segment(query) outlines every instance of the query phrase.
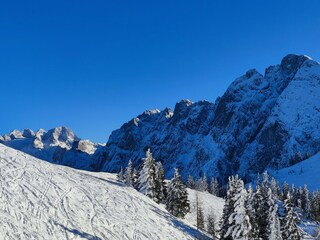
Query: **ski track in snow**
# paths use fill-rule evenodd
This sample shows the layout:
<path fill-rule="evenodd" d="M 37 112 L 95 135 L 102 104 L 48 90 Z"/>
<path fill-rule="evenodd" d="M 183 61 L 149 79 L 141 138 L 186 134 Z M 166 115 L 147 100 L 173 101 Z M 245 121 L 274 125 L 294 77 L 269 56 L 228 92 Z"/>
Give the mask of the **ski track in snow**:
<path fill-rule="evenodd" d="M 208 239 L 206 236 L 196 231 L 194 227 L 173 217 L 161 206 L 131 188 L 125 186 L 117 181 L 114 174 L 102 173 L 92 173 L 55 165 L 40 160 L 18 151 L 11 149 L 0 144 L 0 240 L 39 239 L 43 240 L 84 239 L 97 240 L 112 239 L 132 239 L 136 240 L 153 239 Z"/>

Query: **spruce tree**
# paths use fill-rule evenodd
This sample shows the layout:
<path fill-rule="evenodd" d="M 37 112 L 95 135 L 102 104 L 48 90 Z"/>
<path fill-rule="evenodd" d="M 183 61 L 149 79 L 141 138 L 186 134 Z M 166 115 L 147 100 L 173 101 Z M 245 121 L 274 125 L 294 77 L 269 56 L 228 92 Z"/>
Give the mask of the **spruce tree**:
<path fill-rule="evenodd" d="M 186 185 L 188 188 L 193 189 L 195 188 L 195 182 L 194 178 L 190 175 L 188 175 Z"/>
<path fill-rule="evenodd" d="M 136 188 L 137 188 L 137 184 L 139 175 L 139 173 L 134 167 L 133 172 L 133 187 Z"/>
<path fill-rule="evenodd" d="M 122 166 L 118 174 L 117 173 L 117 177 L 120 182 L 124 182 L 125 180 L 125 174 L 123 168 Z"/>
<path fill-rule="evenodd" d="M 138 191 L 139 191 L 150 198 L 156 201 L 157 201 L 156 196 L 156 178 L 155 165 L 155 161 L 149 148 L 146 153 L 146 157 L 144 158 L 143 159 L 143 164 L 141 169 L 139 173 L 139 176 L 137 181 L 137 185 Z"/>
<path fill-rule="evenodd" d="M 197 229 L 204 230 L 204 216 L 201 204 L 201 200 L 200 202 L 198 191 L 196 193 L 196 223 Z"/>
<path fill-rule="evenodd" d="M 281 192 L 278 181 L 276 181 L 276 180 L 273 176 L 271 179 L 271 184 L 270 182 L 272 192 L 277 199 L 280 199 L 281 197 Z"/>
<path fill-rule="evenodd" d="M 284 183 L 283 181 L 282 188 L 282 199 L 280 199 L 284 201 L 286 198 L 288 194 L 288 193 L 290 190 L 288 183 L 285 181 Z"/>
<path fill-rule="evenodd" d="M 292 197 L 289 191 L 288 193 L 285 202 L 285 216 L 283 220 L 283 226 L 282 233 L 283 239 L 290 240 L 299 240 L 301 239 L 301 235 L 297 225 L 298 219 L 297 215 L 294 211 L 294 207 L 292 201 Z"/>
<path fill-rule="evenodd" d="M 235 210 L 234 203 L 235 205 L 234 198 L 237 193 L 235 188 L 234 187 L 234 182 L 238 180 L 238 176 L 236 174 L 235 178 L 234 176 L 229 177 L 227 195 L 226 193 L 225 204 L 223 209 L 223 213 L 220 225 L 220 233 L 221 239 L 229 240 L 233 240 L 231 236 L 225 236 L 227 232 L 231 225 L 230 223 L 229 225 L 229 219 L 231 215 Z"/>
<path fill-rule="evenodd" d="M 253 230 L 257 235 L 258 238 L 265 239 L 267 238 L 267 234 L 268 218 L 268 213 L 270 206 L 268 200 L 268 189 L 265 189 L 264 185 L 260 185 L 262 186 L 257 186 L 257 190 L 254 194 L 253 201 L 254 215 L 253 219 L 254 223 Z"/>
<path fill-rule="evenodd" d="M 134 185 L 134 180 L 133 171 L 132 162 L 133 161 L 129 160 L 128 165 L 125 172 L 125 181 L 126 185 L 133 187 Z"/>
<path fill-rule="evenodd" d="M 250 239 L 258 239 L 259 237 L 259 228 L 258 221 L 256 221 L 257 211 L 257 207 L 255 204 L 255 194 L 251 185 L 249 185 L 248 190 L 248 195 L 247 206 L 246 206 L 251 224 Z"/>
<path fill-rule="evenodd" d="M 309 191 L 307 187 L 307 185 L 304 185 L 301 196 L 301 206 L 303 210 L 307 213 L 308 216 L 310 212 L 310 196 Z"/>
<path fill-rule="evenodd" d="M 278 206 L 276 203 L 271 189 L 269 189 L 268 194 L 268 200 L 270 207 L 268 213 L 268 219 L 267 234 L 268 240 L 282 240 L 282 236 L 280 226 L 280 222 L 278 214 Z"/>
<path fill-rule="evenodd" d="M 217 231 L 216 222 L 216 218 L 213 212 L 210 212 L 207 217 L 207 232 L 211 235 L 213 239 L 217 238 Z"/>
<path fill-rule="evenodd" d="M 223 236 L 226 238 L 230 237 L 235 240 L 249 240 L 250 236 L 251 226 L 249 217 L 247 213 L 246 207 L 247 197 L 247 192 L 244 188 L 244 184 L 242 180 L 238 179 L 233 182 L 235 191 L 236 193 L 234 197 L 233 196 L 234 206 L 234 211 L 230 216 L 228 220 L 229 222 L 229 227 L 225 235 Z"/>
<path fill-rule="evenodd" d="M 177 168 L 175 168 L 175 170 L 174 177 L 172 178 L 170 183 L 168 187 L 167 199 L 166 200 L 166 209 L 173 215 L 177 217 L 183 218 L 189 211 L 190 210 L 190 206 L 188 198 L 188 194 L 185 186 L 184 186 Z"/>
<path fill-rule="evenodd" d="M 155 198 L 154 198 L 157 203 L 164 202 L 166 198 L 167 193 L 166 192 L 165 177 L 165 175 L 161 162 L 156 162 L 156 169 L 155 194 Z"/>
<path fill-rule="evenodd" d="M 216 196 L 219 196 L 219 191 L 220 189 L 218 180 L 216 178 L 212 177 L 210 185 L 210 193 Z"/>
<path fill-rule="evenodd" d="M 320 221 L 320 193 L 318 191 L 314 191 L 312 194 L 311 200 L 310 203 L 310 217 L 315 221 Z"/>

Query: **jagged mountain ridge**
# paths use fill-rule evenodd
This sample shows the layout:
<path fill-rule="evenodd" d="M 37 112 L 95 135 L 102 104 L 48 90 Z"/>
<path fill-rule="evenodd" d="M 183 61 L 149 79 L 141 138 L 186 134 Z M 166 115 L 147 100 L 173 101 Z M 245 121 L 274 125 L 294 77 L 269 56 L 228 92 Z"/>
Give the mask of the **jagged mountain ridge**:
<path fill-rule="evenodd" d="M 320 148 L 320 64 L 307 56 L 290 54 L 283 58 L 280 64 L 268 67 L 263 75 L 254 69 L 248 71 L 232 83 L 223 96 L 218 98 L 215 103 L 206 101 L 192 102 L 188 100 L 183 100 L 176 104 L 174 110 L 167 108 L 162 111 L 157 110 L 149 110 L 126 123 L 119 129 L 112 132 L 106 146 L 97 145 L 87 141 L 81 140 L 68 128 L 59 128 L 48 131 L 40 130 L 36 133 L 29 130 L 21 131 L 14 131 L 10 134 L 3 136 L 1 141 L 6 145 L 28 153 L 39 158 L 64 165 L 89 170 L 117 172 L 122 167 L 126 166 L 130 158 L 135 167 L 139 167 L 146 150 L 150 147 L 155 159 L 162 162 L 168 177 L 172 176 L 174 167 L 179 167 L 184 179 L 189 174 L 198 177 L 204 174 L 218 177 L 222 180 L 226 180 L 227 176 L 238 173 L 247 181 L 258 172 L 263 172 L 266 168 L 280 169 L 301 161 L 319 152 Z"/>
<path fill-rule="evenodd" d="M 33 156 L 50 162 L 68 166 L 80 169 L 93 170 L 97 170 L 93 156 L 96 150 L 102 147 L 102 145 L 92 143 L 88 140 L 83 140 L 77 137 L 71 129 L 64 127 L 57 127 L 48 131 L 41 129 L 35 132 L 29 129 L 26 129 L 22 131 L 14 130 L 10 133 L 0 137 L 0 143 L 13 148 L 27 153 Z"/>
<path fill-rule="evenodd" d="M 233 82 L 222 97 L 218 98 L 215 103 L 204 101 L 193 103 L 187 99 L 176 104 L 173 113 L 170 109 L 147 111 L 123 125 L 120 129 L 113 131 L 105 148 L 97 154 L 99 160 L 104 162 L 103 171 L 117 171 L 131 159 L 135 166 L 139 165 L 146 149 L 151 148 L 155 158 L 163 163 L 169 177 L 172 173 L 173 167 L 178 166 L 185 178 L 189 173 L 197 177 L 204 174 L 208 176 L 217 176 L 224 181 L 228 175 L 238 173 L 248 181 L 256 172 L 261 172 L 267 168 L 278 169 L 291 165 L 317 153 L 320 148 L 320 64 L 306 56 L 290 54 L 283 58 L 280 64 L 268 67 L 263 75 L 254 69 L 250 70 Z"/>

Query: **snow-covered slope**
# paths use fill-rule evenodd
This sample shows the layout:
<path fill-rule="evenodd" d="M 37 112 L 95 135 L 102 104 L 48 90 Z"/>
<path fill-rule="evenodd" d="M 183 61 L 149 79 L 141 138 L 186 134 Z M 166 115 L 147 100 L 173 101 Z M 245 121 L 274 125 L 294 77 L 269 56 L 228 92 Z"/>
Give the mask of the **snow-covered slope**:
<path fill-rule="evenodd" d="M 76 136 L 71 129 L 64 127 L 57 127 L 48 131 L 41 129 L 36 132 L 26 128 L 24 131 L 13 130 L 10 134 L 4 135 L 0 141 L 5 145 L 24 152 L 36 157 L 47 161 L 80 169 L 89 170 L 98 170 L 101 166 L 97 166 L 97 162 L 92 157 L 96 150 L 102 147 L 101 145 L 95 144 L 87 140 L 82 140 Z"/>
<path fill-rule="evenodd" d="M 0 193 L 0 239 L 44 239 L 48 240 L 77 239 L 104 239 L 185 239 L 208 239 L 191 227 L 171 216 L 166 210 L 132 188 L 127 187 L 115 180 L 115 175 L 106 173 L 91 173 L 51 164 L 0 144 L 0 182 L 1 186 Z"/>
<path fill-rule="evenodd" d="M 320 152 L 315 155 L 306 160 L 305 160 L 290 167 L 282 169 L 278 171 L 271 172 L 271 175 L 275 177 L 281 184 L 285 181 L 290 184 L 294 184 L 297 187 L 301 186 L 302 188 L 305 183 L 307 185 L 309 190 L 313 191 L 316 190 L 320 190 Z"/>
<path fill-rule="evenodd" d="M 217 223 L 216 227 L 217 226 L 219 221 L 222 217 L 223 210 L 224 204 L 225 203 L 223 199 L 206 192 L 202 192 L 191 189 L 188 189 L 188 196 L 190 203 L 190 213 L 189 213 L 185 216 L 185 220 L 191 224 L 195 226 L 196 226 L 196 195 L 198 192 L 198 199 L 199 205 L 202 209 L 204 214 L 205 226 L 206 228 L 207 226 L 207 218 L 209 214 L 213 214 Z"/>

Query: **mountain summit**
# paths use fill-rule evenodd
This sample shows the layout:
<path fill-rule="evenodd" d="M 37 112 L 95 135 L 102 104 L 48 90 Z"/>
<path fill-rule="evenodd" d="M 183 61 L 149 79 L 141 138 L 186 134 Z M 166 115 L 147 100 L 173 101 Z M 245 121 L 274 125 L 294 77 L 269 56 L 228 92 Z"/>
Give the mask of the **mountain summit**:
<path fill-rule="evenodd" d="M 120 129 L 113 131 L 105 146 L 94 144 L 87 140 L 80 140 L 69 128 L 61 127 L 47 131 L 41 130 L 34 132 L 28 129 L 21 132 L 16 130 L 0 138 L 4 144 L 48 161 L 87 170 L 118 172 L 120 168 L 126 166 L 130 158 L 135 168 L 139 166 L 146 150 L 150 148 L 155 158 L 163 164 L 168 177 L 172 176 L 174 167 L 178 167 L 184 178 L 191 173 L 195 178 L 203 175 L 219 177 L 223 182 L 230 175 L 238 174 L 247 181 L 251 180 L 254 175 L 267 169 L 279 169 L 290 166 L 306 159 L 318 153 L 320 148 L 320 64 L 305 55 L 289 54 L 283 58 L 280 64 L 268 67 L 263 75 L 254 69 L 248 70 L 245 74 L 234 80 L 222 97 L 218 98 L 215 103 L 206 101 L 192 102 L 188 100 L 183 100 L 177 103 L 173 111 L 169 107 L 160 112 L 158 109 L 146 111 L 123 125 Z"/>
<path fill-rule="evenodd" d="M 104 162 L 103 171 L 117 171 L 131 159 L 135 166 L 139 165 L 146 149 L 150 147 L 156 159 L 162 162 L 169 176 L 173 167 L 178 166 L 185 178 L 188 174 L 196 176 L 204 175 L 211 176 L 219 176 L 221 180 L 225 180 L 227 176 L 238 173 L 248 181 L 255 174 L 263 171 L 267 168 L 278 169 L 289 166 L 317 153 L 320 148 L 320 67 L 319 63 L 304 55 L 289 54 L 283 58 L 280 64 L 268 67 L 263 75 L 254 69 L 248 71 L 232 83 L 223 96 L 217 99 L 215 103 L 203 101 L 193 103 L 189 100 L 184 100 L 176 104 L 173 113 L 169 108 L 161 111 L 146 112 L 128 122 L 112 133 L 107 144 L 97 157 Z"/>

